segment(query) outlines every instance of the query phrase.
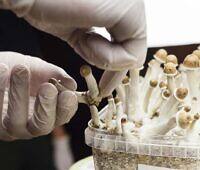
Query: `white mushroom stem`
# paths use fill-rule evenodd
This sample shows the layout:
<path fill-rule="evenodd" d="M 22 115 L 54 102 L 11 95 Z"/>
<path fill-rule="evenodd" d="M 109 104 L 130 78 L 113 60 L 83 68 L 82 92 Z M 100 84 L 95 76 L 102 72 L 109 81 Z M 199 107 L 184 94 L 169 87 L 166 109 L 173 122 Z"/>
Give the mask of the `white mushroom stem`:
<path fill-rule="evenodd" d="M 52 78 L 48 81 L 51 83 L 56 87 L 59 92 L 65 91 L 68 90 L 70 89 L 68 89 L 61 84 L 61 82 L 53 78 Z M 76 91 L 75 93 L 77 97 L 79 103 L 89 104 L 88 103 L 87 96 L 87 92 L 78 92 Z"/>
<path fill-rule="evenodd" d="M 197 98 L 197 99 L 199 98 L 199 94 L 200 90 L 199 87 L 199 83 L 197 83 L 198 77 L 198 71 L 196 70 L 188 70 L 186 73 L 188 82 L 189 84 L 189 90 L 192 98 Z"/>
<path fill-rule="evenodd" d="M 108 130 L 109 128 L 109 130 L 113 128 L 113 122 L 112 121 L 113 117 L 116 113 L 116 108 L 114 100 L 112 96 L 111 95 L 108 99 L 108 107 L 106 116 L 105 121 L 105 123 Z"/>
<path fill-rule="evenodd" d="M 166 121 L 163 122 L 155 125 L 147 125 L 141 128 L 140 135 L 141 133 L 141 138 L 148 138 L 154 136 L 160 135 L 164 135 L 174 128 L 176 127 L 176 118 L 174 117 L 172 117 Z"/>
<path fill-rule="evenodd" d="M 153 103 L 153 108 L 152 106 L 150 111 L 149 109 L 149 117 L 152 118 L 154 117 L 156 112 L 158 113 L 159 108 L 163 105 L 161 104 L 165 104 L 165 102 L 167 99 L 168 98 L 164 96 L 164 93 L 166 93 L 170 94 L 168 90 L 164 89 L 161 89 L 161 92 L 158 98 L 154 104 Z M 159 116 L 158 114 L 157 116 Z"/>
<path fill-rule="evenodd" d="M 168 87 L 171 93 L 174 93 L 175 88 L 176 90 L 176 85 L 174 75 L 173 76 L 169 75 L 167 75 L 167 81 Z"/>
<path fill-rule="evenodd" d="M 123 85 L 121 83 L 116 89 L 117 95 L 120 99 L 120 101 L 122 102 L 122 106 L 124 102 L 125 104 L 125 90 Z"/>
<path fill-rule="evenodd" d="M 122 131 L 122 135 L 128 140 L 132 140 L 137 141 L 137 139 L 131 131 L 135 128 L 132 126 L 133 125 L 129 123 L 126 119 L 122 119 L 121 121 Z"/>
<path fill-rule="evenodd" d="M 188 93 L 188 89 L 186 88 L 179 88 L 175 90 L 174 95 L 171 96 L 167 102 L 165 106 L 161 111 L 162 118 L 168 118 L 170 117 L 178 111 L 178 106 L 183 103 L 184 103 L 184 99 L 187 97 Z"/>
<path fill-rule="evenodd" d="M 144 98 L 143 105 L 143 109 L 146 114 L 148 111 L 148 109 L 150 102 L 151 97 L 154 89 L 157 85 L 158 82 L 155 80 L 151 80 L 153 81 L 150 81 L 149 87 Z"/>
<path fill-rule="evenodd" d="M 89 92 L 89 97 L 90 95 L 91 99 L 95 100 L 98 97 L 99 93 L 99 89 L 95 78 L 94 77 L 92 73 L 92 71 L 90 67 L 86 65 L 85 65 L 81 67 L 80 72 L 82 76 L 83 77 L 85 78 Z"/>
<path fill-rule="evenodd" d="M 124 114 L 123 110 L 123 106 L 121 101 L 118 101 L 116 104 L 116 133 L 118 134 L 122 134 L 122 132 L 121 119 L 124 118 L 126 119 L 128 117 Z"/>
<path fill-rule="evenodd" d="M 141 111 L 140 92 L 141 94 L 140 89 L 140 69 L 134 69 L 130 70 L 130 80 L 131 78 L 130 84 L 129 101 L 130 105 L 130 109 L 128 115 L 128 119 L 132 121 L 134 120 L 134 115 L 138 113 L 142 114 Z"/>
<path fill-rule="evenodd" d="M 99 117 L 99 113 L 97 107 L 95 105 L 91 105 L 89 106 L 91 114 L 92 122 L 95 127 L 100 128 L 102 127 L 102 124 Z"/>
<path fill-rule="evenodd" d="M 143 100 L 143 98 L 144 98 L 149 86 L 149 81 L 153 79 L 156 80 L 157 80 L 160 75 L 163 74 L 163 71 L 161 67 L 160 68 L 161 63 L 160 63 L 154 59 L 150 61 L 148 65 L 149 66 L 146 73 L 145 78 L 143 82 L 141 87 L 142 95 L 141 95 Z"/>
<path fill-rule="evenodd" d="M 129 101 L 130 97 L 129 99 L 130 95 L 130 83 L 129 82 L 125 84 L 124 83 L 125 95 L 125 114 L 129 115 L 131 111 L 130 102 Z"/>
<path fill-rule="evenodd" d="M 187 130 L 186 132 L 187 140 L 192 143 L 195 144 L 195 143 L 198 144 L 200 140 L 200 134 L 199 136 L 200 130 L 200 124 L 199 115 L 196 119 L 195 117 L 194 119 L 190 126 Z"/>

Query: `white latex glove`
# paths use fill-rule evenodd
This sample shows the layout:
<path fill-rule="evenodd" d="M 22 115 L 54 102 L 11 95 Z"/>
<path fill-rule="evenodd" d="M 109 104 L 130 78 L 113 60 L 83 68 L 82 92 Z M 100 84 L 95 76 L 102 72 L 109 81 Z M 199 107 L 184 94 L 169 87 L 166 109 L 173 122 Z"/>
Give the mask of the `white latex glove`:
<path fill-rule="evenodd" d="M 66 136 L 62 137 L 53 139 L 53 154 L 55 166 L 57 170 L 69 170 L 69 169 L 72 165 L 74 161 L 72 152 L 71 150 L 69 137 Z"/>
<path fill-rule="evenodd" d="M 0 6 L 4 8 L 13 10 L 19 17 L 23 17 L 34 26 L 44 31 L 52 34 L 68 42 L 74 49 L 80 55 L 89 63 L 103 69 L 108 70 L 108 72 L 105 72 L 100 82 L 100 87 L 103 96 L 108 96 L 124 77 L 128 69 L 135 67 L 140 67 L 144 63 L 146 55 L 146 27 L 145 12 L 143 0 L 74 0 L 0 0 Z M 105 27 L 112 37 L 112 42 L 95 33 L 90 29 L 94 26 L 99 27 Z M 123 71 L 121 72 L 114 72 L 116 71 Z"/>
<path fill-rule="evenodd" d="M 55 127 L 63 124 L 69 121 L 74 114 L 77 108 L 77 98 L 73 91 L 76 89 L 76 82 L 62 69 L 54 65 L 48 63 L 38 58 L 27 56 L 21 54 L 10 52 L 0 52 L 0 125 L 0 139 L 5 140 L 26 139 L 50 133 Z M 69 91 L 64 91 L 58 94 L 58 92 L 55 86 L 46 82 L 53 77 L 61 80 Z M 8 94 L 4 97 L 4 93 L 8 88 Z M 6 103 L 8 103 L 8 107 L 6 107 Z"/>

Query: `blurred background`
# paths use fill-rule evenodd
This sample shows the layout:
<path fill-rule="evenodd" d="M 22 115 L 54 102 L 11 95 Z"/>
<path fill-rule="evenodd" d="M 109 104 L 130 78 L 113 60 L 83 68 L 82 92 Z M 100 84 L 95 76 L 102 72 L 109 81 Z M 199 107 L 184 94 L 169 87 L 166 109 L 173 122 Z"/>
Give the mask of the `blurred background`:
<path fill-rule="evenodd" d="M 79 108 L 76 114 L 69 124 L 62 127 L 56 128 L 52 134 L 26 141 L 17 141 L 8 143 L 0 141 L 0 161 L 1 165 L 0 169 L 5 170 L 67 170 L 74 162 L 91 155 L 91 149 L 84 144 L 84 131 L 90 118 L 89 109 L 84 105 L 79 105 Z M 17 18 L 13 13 L 7 11 L 1 10 L 0 13 L 0 51 L 13 51 L 28 55 L 37 56 L 48 62 L 52 63 L 65 69 L 76 81 L 78 85 L 78 90 L 82 91 L 87 89 L 84 79 L 80 76 L 79 71 L 81 65 L 86 64 L 86 62 L 80 58 L 66 42 L 64 42 L 57 38 L 45 33 L 39 31 L 30 26 L 27 22 L 22 19 Z M 189 45 L 187 46 L 171 47 L 165 48 L 169 53 L 177 55 L 180 62 L 188 54 L 197 48 L 197 45 Z M 147 64 L 157 50 L 155 47 L 148 50 Z M 99 80 L 103 71 L 93 67 L 93 72 L 98 81 Z"/>

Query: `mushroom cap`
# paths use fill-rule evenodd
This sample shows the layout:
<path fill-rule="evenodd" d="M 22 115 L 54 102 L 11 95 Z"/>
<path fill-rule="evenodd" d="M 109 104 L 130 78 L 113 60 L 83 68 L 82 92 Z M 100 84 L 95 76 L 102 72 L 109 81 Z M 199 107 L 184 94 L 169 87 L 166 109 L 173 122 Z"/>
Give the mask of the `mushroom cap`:
<path fill-rule="evenodd" d="M 166 59 L 166 63 L 170 63 L 170 62 L 175 64 L 177 67 L 178 63 L 178 60 L 176 56 L 171 54 L 169 55 L 168 55 Z"/>
<path fill-rule="evenodd" d="M 126 118 L 122 118 L 121 120 L 121 124 L 125 124 L 127 121 L 127 119 Z"/>
<path fill-rule="evenodd" d="M 171 94 L 169 90 L 165 89 L 167 90 L 165 90 L 162 92 L 162 96 L 166 99 L 170 97 Z"/>
<path fill-rule="evenodd" d="M 199 49 L 194 51 L 193 50 L 193 54 L 197 56 L 198 56 L 199 60 L 200 58 L 200 50 Z"/>
<path fill-rule="evenodd" d="M 189 126 L 192 121 L 192 117 L 189 115 L 184 111 L 180 111 L 180 113 L 178 115 L 178 123 L 181 128 L 185 129 Z"/>
<path fill-rule="evenodd" d="M 125 84 L 129 83 L 129 77 L 127 75 L 122 81 L 123 84 Z"/>
<path fill-rule="evenodd" d="M 167 84 L 163 81 L 162 80 L 159 84 L 159 86 L 162 90 L 163 89 L 167 88 Z"/>
<path fill-rule="evenodd" d="M 198 113 L 194 115 L 194 120 L 199 120 L 200 118 L 200 117 L 199 113 Z"/>
<path fill-rule="evenodd" d="M 186 112 L 190 112 L 191 111 L 191 107 L 189 106 L 184 106 L 184 111 Z"/>
<path fill-rule="evenodd" d="M 165 63 L 166 61 L 167 55 L 168 55 L 166 50 L 164 49 L 160 49 L 155 53 L 154 57 L 155 59 L 162 63 Z"/>
<path fill-rule="evenodd" d="M 177 73 L 176 65 L 173 63 L 169 62 L 169 63 L 164 64 L 164 72 L 165 74 L 175 76 Z"/>
<path fill-rule="evenodd" d="M 82 65 L 84 66 L 81 66 L 80 71 L 81 76 L 84 77 L 89 76 L 87 75 L 91 74 L 92 71 L 90 66 L 86 65 Z"/>
<path fill-rule="evenodd" d="M 150 86 L 154 88 L 158 85 L 158 81 L 156 80 L 150 80 Z"/>
<path fill-rule="evenodd" d="M 186 99 L 185 98 L 188 94 L 188 89 L 186 88 L 179 88 L 177 89 L 176 89 L 175 93 L 175 97 L 176 97 L 180 100 Z"/>
<path fill-rule="evenodd" d="M 191 55 L 187 55 L 185 59 L 184 58 L 183 66 L 187 68 L 188 69 L 195 69 L 200 67 L 199 59 L 198 56 L 197 56 L 193 54 L 189 54 Z"/>

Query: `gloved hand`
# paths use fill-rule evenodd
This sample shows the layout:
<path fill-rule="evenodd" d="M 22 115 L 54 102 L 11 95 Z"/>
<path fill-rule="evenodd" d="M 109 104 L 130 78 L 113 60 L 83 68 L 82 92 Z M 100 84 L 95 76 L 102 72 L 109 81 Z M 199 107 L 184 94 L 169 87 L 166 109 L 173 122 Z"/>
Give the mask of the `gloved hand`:
<path fill-rule="evenodd" d="M 54 65 L 48 63 L 38 58 L 24 55 L 12 52 L 1 52 L 0 55 L 0 126 L 0 139 L 8 141 L 18 139 L 26 139 L 50 133 L 55 127 L 63 124 L 69 121 L 74 114 L 77 108 L 77 98 L 73 91 L 76 90 L 76 82 L 62 69 Z M 54 85 L 47 83 L 50 78 L 54 78 L 62 80 L 63 85 L 69 90 L 59 93 Z"/>
<path fill-rule="evenodd" d="M 113 90 L 120 82 L 124 77 L 128 69 L 135 67 L 139 67 L 144 63 L 146 54 L 146 24 L 143 0 L 124 0 L 126 1 L 118 0 L 96 0 L 94 1 L 88 0 L 12 0 L 0 0 L 0 6 L 4 8 L 13 10 L 19 17 L 23 17 L 34 26 L 44 31 L 52 34 L 68 42 L 74 49 L 80 55 L 89 63 L 102 69 L 109 70 L 105 72 L 100 83 L 100 89 L 102 89 L 102 95 L 105 96 Z M 98 34 L 94 33 L 91 28 L 94 26 L 99 27 L 105 27 L 112 37 L 112 43 Z M 109 83 L 111 78 L 112 84 Z M 117 72 L 115 71 L 124 71 L 122 72 Z"/>

